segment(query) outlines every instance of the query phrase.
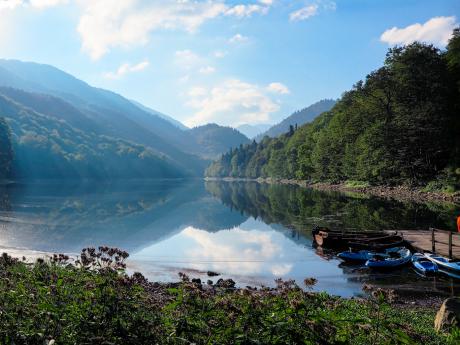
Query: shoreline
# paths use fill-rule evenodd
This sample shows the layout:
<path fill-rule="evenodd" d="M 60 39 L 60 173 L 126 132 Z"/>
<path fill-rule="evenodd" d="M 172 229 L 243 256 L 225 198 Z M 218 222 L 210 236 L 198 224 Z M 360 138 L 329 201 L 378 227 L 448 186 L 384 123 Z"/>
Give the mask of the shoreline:
<path fill-rule="evenodd" d="M 276 279 L 272 280 L 275 284 L 266 284 L 266 282 L 261 280 L 253 279 L 251 283 L 247 281 L 243 283 L 236 277 L 224 272 L 219 272 L 215 277 L 210 275 L 205 271 L 194 270 L 184 267 L 171 268 L 171 272 L 170 278 L 174 275 L 176 278 L 163 280 L 159 277 L 154 278 L 149 277 L 149 273 L 144 270 L 135 259 L 129 259 L 125 261 L 126 265 L 124 272 L 130 276 L 139 272 L 152 284 L 158 287 L 173 288 L 177 288 L 181 283 L 181 277 L 185 275 L 193 282 L 197 282 L 205 288 L 214 289 L 228 283 L 234 291 L 276 291 Z M 395 308 L 419 309 L 424 308 L 438 309 L 444 300 L 450 296 L 444 292 L 412 288 L 406 288 L 396 285 L 388 285 L 371 282 L 362 281 L 361 286 L 362 295 L 346 296 L 338 295 L 324 290 L 308 289 L 309 293 L 316 295 L 326 293 L 332 297 L 350 301 L 362 300 L 366 300 L 372 297 L 375 293 L 382 292 L 392 295 L 392 301 L 388 303 Z M 33 265 L 41 259 L 48 263 L 52 261 L 54 256 L 65 255 L 68 257 L 67 262 L 74 266 L 79 255 L 75 253 L 60 253 L 46 252 L 23 248 L 0 246 L 0 256 L 4 253 L 13 258 L 29 265 Z M 285 277 L 280 279 L 295 282 L 292 278 Z M 316 277 L 312 277 L 313 280 L 317 282 Z M 212 282 L 210 285 L 210 278 Z"/>
<path fill-rule="evenodd" d="M 450 203 L 456 205 L 460 205 L 460 193 L 449 194 L 441 192 L 425 192 L 418 188 L 412 188 L 405 186 L 377 186 L 353 187 L 346 185 L 346 183 L 333 184 L 322 182 L 314 183 L 304 180 L 273 178 L 238 178 L 226 177 L 222 178 L 204 177 L 205 181 L 247 182 L 253 182 L 273 184 L 296 185 L 305 188 L 309 188 L 321 191 L 333 191 L 345 193 L 347 192 L 364 194 L 386 199 L 390 199 L 400 201 L 410 201 L 420 203 L 432 202 L 445 203 Z"/>

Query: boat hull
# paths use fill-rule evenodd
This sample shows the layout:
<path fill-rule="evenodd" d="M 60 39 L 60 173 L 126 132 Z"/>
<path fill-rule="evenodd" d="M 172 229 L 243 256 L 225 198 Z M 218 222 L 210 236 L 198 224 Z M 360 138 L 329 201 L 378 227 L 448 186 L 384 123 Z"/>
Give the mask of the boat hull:
<path fill-rule="evenodd" d="M 400 254 L 400 258 L 387 257 L 382 260 L 377 259 L 376 254 L 374 257 L 367 261 L 365 265 L 370 268 L 377 268 L 381 269 L 386 268 L 394 268 L 399 267 L 405 265 L 410 262 L 412 256 L 409 250 L 407 249 L 401 249 L 398 251 Z"/>

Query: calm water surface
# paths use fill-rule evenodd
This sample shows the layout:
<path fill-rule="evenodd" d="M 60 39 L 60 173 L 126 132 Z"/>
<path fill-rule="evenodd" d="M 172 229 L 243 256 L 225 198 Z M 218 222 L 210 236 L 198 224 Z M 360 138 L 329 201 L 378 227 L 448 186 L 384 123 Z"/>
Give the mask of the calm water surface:
<path fill-rule="evenodd" d="M 361 267 L 345 265 L 332 254 L 312 248 L 310 230 L 315 225 L 361 230 L 374 229 L 420 229 L 435 226 L 442 228 L 454 228 L 453 216 L 458 209 L 451 205 L 402 203 L 385 201 L 360 195 L 318 192 L 294 186 L 270 185 L 251 182 L 205 182 L 201 180 L 158 180 L 154 181 L 119 181 L 111 184 L 91 183 L 41 183 L 0 186 L 0 249 L 18 254 L 34 251 L 78 254 L 83 247 L 105 245 L 121 247 L 131 254 L 128 262 L 130 271 L 141 271 L 151 280 L 176 281 L 178 271 L 186 272 L 192 277 L 207 279 L 206 272 L 210 270 L 222 273 L 222 277 L 232 277 L 240 285 L 273 285 L 275 278 L 294 279 L 301 283 L 306 276 L 318 278 L 316 289 L 344 296 L 360 295 L 363 282 L 407 290 L 431 291 L 446 294 L 459 294 L 460 282 L 447 278 L 422 278 L 409 267 L 389 272 L 375 273 Z"/>

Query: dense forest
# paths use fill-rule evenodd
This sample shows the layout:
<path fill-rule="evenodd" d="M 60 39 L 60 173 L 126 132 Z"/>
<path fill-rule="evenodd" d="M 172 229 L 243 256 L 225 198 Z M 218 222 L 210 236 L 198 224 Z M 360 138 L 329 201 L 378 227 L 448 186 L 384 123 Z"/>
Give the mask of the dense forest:
<path fill-rule="evenodd" d="M 331 110 L 323 113 L 312 122 L 297 128 L 291 126 L 287 133 L 277 138 L 265 138 L 259 143 L 253 142 L 228 152 L 208 168 L 206 174 L 213 177 L 244 177 L 248 178 L 267 177 L 300 179 L 314 181 L 341 182 L 349 180 L 364 181 L 374 184 L 399 184 L 422 185 L 430 184 L 432 188 L 453 190 L 459 188 L 460 160 L 460 44 L 460 29 L 455 29 L 445 52 L 432 46 L 416 42 L 406 46 L 393 48 L 388 51 L 383 67 L 369 74 L 364 81 L 358 81 L 350 91 L 346 92 Z"/>
<path fill-rule="evenodd" d="M 230 149 L 249 142 L 248 138 L 231 128 L 214 125 L 190 129 L 167 116 L 109 91 L 93 87 L 58 69 L 48 65 L 0 59 L 0 117 L 4 118 L 9 128 L 10 140 L 6 136 L 3 121 L 1 131 L 3 140 L 11 144 L 0 149 L 13 154 L 9 179 L 35 178 L 42 179 L 84 179 L 201 177 L 210 159 L 215 159 Z M 2 159 L 11 161 L 11 156 L 3 155 Z M 2 161 L 3 176 L 7 168 Z"/>
<path fill-rule="evenodd" d="M 205 158 L 214 159 L 224 152 L 228 151 L 230 148 L 237 147 L 241 144 L 248 144 L 250 141 L 247 137 L 237 130 L 230 127 L 221 126 L 211 123 L 206 125 L 195 127 L 189 130 L 188 132 L 194 139 L 200 148 L 200 155 Z"/>
<path fill-rule="evenodd" d="M 19 104 L 0 94 L 0 113 L 5 118 L 0 122 L 1 158 L 2 167 L 5 161 L 5 171 L 12 179 L 37 178 L 54 178 L 63 179 L 92 177 L 97 179 L 131 177 L 183 177 L 186 173 L 180 166 L 163 154 L 159 153 L 148 147 L 127 141 L 80 130 L 72 126 L 67 122 L 34 111 Z"/>
<path fill-rule="evenodd" d="M 12 157 L 13 159 L 12 153 L 11 136 L 9 127 L 4 118 L 0 117 L 0 180 L 10 177 L 11 169 Z"/>

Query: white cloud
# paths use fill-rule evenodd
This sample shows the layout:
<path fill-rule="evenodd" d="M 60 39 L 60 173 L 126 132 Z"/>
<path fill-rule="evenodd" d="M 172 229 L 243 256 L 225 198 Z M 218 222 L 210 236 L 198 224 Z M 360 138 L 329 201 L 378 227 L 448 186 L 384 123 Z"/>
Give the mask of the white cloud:
<path fill-rule="evenodd" d="M 199 73 L 204 74 L 211 74 L 215 72 L 215 68 L 211 66 L 205 66 L 207 67 L 202 67 L 199 69 Z"/>
<path fill-rule="evenodd" d="M 180 78 L 179 78 L 178 82 L 181 84 L 183 84 L 187 83 L 190 79 L 190 75 L 186 74 L 188 75 L 185 75 Z"/>
<path fill-rule="evenodd" d="M 190 1 L 186 0 L 178 1 L 159 0 L 150 2 L 138 0 L 78 0 L 83 9 L 83 14 L 80 19 L 77 30 L 82 40 L 82 49 L 94 59 L 99 59 L 111 49 L 115 47 L 128 47 L 147 44 L 150 33 L 156 30 L 179 30 L 193 33 L 206 21 L 222 16 L 248 17 L 256 13 L 265 14 L 269 6 L 253 5 L 241 5 L 229 6 L 223 0 L 213 1 Z"/>
<path fill-rule="evenodd" d="M 186 121 L 187 125 L 194 126 L 210 122 L 217 122 L 224 125 L 229 125 L 236 126 L 240 124 L 247 123 L 252 124 L 269 122 L 271 114 L 278 111 L 280 107 L 266 93 L 265 89 L 261 88 L 256 85 L 233 79 L 225 82 L 208 90 L 201 90 L 201 96 L 193 95 L 186 105 L 196 109 L 196 113 Z"/>
<path fill-rule="evenodd" d="M 0 0 L 0 10 L 5 9 L 13 10 L 14 9 L 18 7 L 26 6 L 30 6 L 34 8 L 41 9 L 52 7 L 64 4 L 66 4 L 70 1 L 66 0 L 31 0 L 27 1 L 23 0 Z"/>
<path fill-rule="evenodd" d="M 267 90 L 271 92 L 282 94 L 289 94 L 290 92 L 289 88 L 285 85 L 281 83 L 277 82 L 272 82 L 274 83 L 270 83 L 267 87 Z"/>
<path fill-rule="evenodd" d="M 232 37 L 229 39 L 229 43 L 233 43 L 232 44 L 236 43 L 240 43 L 248 41 L 250 39 L 246 36 L 242 35 L 238 33 L 239 34 L 236 34 Z"/>
<path fill-rule="evenodd" d="M 23 5 L 23 0 L 0 0 L 0 10 L 12 10 L 19 6 Z"/>
<path fill-rule="evenodd" d="M 404 28 L 400 28 L 394 27 L 385 31 L 380 38 L 381 41 L 390 45 L 403 44 L 409 44 L 415 41 L 419 41 L 433 44 L 439 46 L 445 46 L 452 34 L 453 30 L 458 24 L 454 15 L 449 17 L 435 17 L 422 24 L 418 23 L 410 25 Z"/>
<path fill-rule="evenodd" d="M 215 58 L 222 58 L 226 56 L 227 54 L 227 52 L 223 51 L 215 51 L 213 54 Z"/>
<path fill-rule="evenodd" d="M 59 5 L 66 4 L 70 1 L 66 0 L 30 0 L 29 3 L 32 7 L 38 8 L 40 9 L 57 6 Z"/>
<path fill-rule="evenodd" d="M 305 20 L 313 16 L 317 15 L 319 6 L 317 4 L 313 4 L 308 6 L 307 6 L 300 9 L 291 13 L 290 16 L 290 20 L 293 21 L 300 21 Z"/>
<path fill-rule="evenodd" d="M 189 90 L 188 95 L 192 97 L 200 97 L 206 95 L 207 91 L 206 88 L 197 86 L 193 87 Z"/>
<path fill-rule="evenodd" d="M 129 73 L 141 71 L 145 69 L 149 66 L 149 62 L 150 61 L 146 60 L 134 65 L 132 65 L 128 63 L 123 64 L 114 72 L 109 72 L 104 75 L 105 78 L 112 79 L 118 79 L 125 75 Z"/>
<path fill-rule="evenodd" d="M 230 16 L 234 16 L 242 18 L 243 17 L 250 17 L 254 14 L 256 13 L 265 14 L 268 12 L 269 7 L 265 6 L 255 5 L 244 5 L 240 4 L 233 7 L 232 7 L 225 12 L 225 15 Z"/>
<path fill-rule="evenodd" d="M 195 66 L 201 62 L 201 58 L 194 52 L 188 49 L 184 49 L 186 50 L 180 50 L 175 52 L 175 56 L 174 60 L 175 64 L 185 69 L 190 69 Z"/>
<path fill-rule="evenodd" d="M 258 2 L 264 5 L 271 6 L 274 2 L 274 0 L 259 0 Z"/>

